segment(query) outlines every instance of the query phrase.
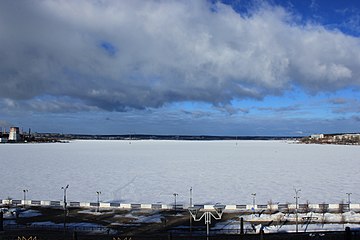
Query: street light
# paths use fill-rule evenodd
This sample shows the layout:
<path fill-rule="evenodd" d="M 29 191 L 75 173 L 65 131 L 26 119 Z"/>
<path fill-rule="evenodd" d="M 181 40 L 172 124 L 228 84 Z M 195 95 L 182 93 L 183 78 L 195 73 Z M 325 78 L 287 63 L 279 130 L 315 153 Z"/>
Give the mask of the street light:
<path fill-rule="evenodd" d="M 64 186 L 66 187 L 62 187 L 60 188 L 64 190 L 63 198 L 64 200 L 64 209 L 65 211 L 67 206 L 66 197 L 66 192 L 69 186 L 69 185 Z"/>
<path fill-rule="evenodd" d="M 194 188 L 190 187 L 190 207 L 194 206 L 192 204 L 193 197 L 192 194 L 193 189 Z"/>
<path fill-rule="evenodd" d="M 96 192 L 97 196 L 97 212 L 99 212 L 100 202 L 100 197 L 101 191 L 98 191 Z"/>
<path fill-rule="evenodd" d="M 174 202 L 175 216 L 177 212 L 177 204 L 176 199 L 178 195 L 177 193 L 173 193 L 174 198 Z"/>
<path fill-rule="evenodd" d="M 66 221 L 67 207 L 66 196 L 66 192 L 69 186 L 69 185 L 64 186 L 66 187 L 61 187 L 61 188 L 64 192 L 63 196 L 64 200 L 64 231 L 66 228 Z"/>
<path fill-rule="evenodd" d="M 350 195 L 353 193 L 346 193 L 348 196 L 348 200 L 349 210 L 350 212 L 350 206 L 351 202 Z"/>
<path fill-rule="evenodd" d="M 193 190 L 191 186 L 190 189 L 190 200 L 189 198 L 190 202 L 189 206 L 192 207 L 193 207 L 192 200 L 193 200 L 192 197 L 192 190 Z M 190 213 L 190 220 L 189 218 L 190 224 L 189 228 L 190 226 L 190 232 L 192 232 L 192 217 Z"/>
<path fill-rule="evenodd" d="M 253 209 L 252 209 L 255 213 L 255 203 L 256 197 L 256 193 L 252 193 L 251 195 L 253 196 Z"/>
<path fill-rule="evenodd" d="M 298 193 L 302 190 L 300 189 L 294 189 L 295 193 L 295 197 L 294 197 L 296 200 L 296 232 L 298 232 L 298 199 L 301 197 L 298 197 Z"/>
<path fill-rule="evenodd" d="M 23 206 L 25 209 L 26 199 L 26 194 L 28 191 L 28 189 L 24 189 L 23 192 L 23 197 L 24 201 Z"/>
<path fill-rule="evenodd" d="M 188 209 L 194 221 L 201 221 L 205 216 L 205 223 L 207 227 L 207 240 L 209 236 L 209 226 L 211 223 L 211 218 L 213 218 L 216 220 L 220 220 L 222 216 L 224 210 L 226 206 L 225 205 L 221 205 L 217 204 L 213 206 L 213 207 L 216 213 L 216 215 L 213 214 L 213 211 L 205 210 L 203 213 L 200 217 L 197 217 L 197 216 L 201 209 L 200 207 L 189 207 Z"/>

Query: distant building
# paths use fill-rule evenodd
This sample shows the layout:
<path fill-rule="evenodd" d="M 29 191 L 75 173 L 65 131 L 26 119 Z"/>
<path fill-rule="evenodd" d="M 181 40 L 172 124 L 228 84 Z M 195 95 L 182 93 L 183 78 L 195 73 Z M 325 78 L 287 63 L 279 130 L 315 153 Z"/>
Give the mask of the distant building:
<path fill-rule="evenodd" d="M 310 136 L 312 137 L 310 138 L 315 139 L 320 139 L 324 138 L 324 134 L 314 134 Z"/>
<path fill-rule="evenodd" d="M 307 138 L 303 138 L 302 142 L 307 143 L 311 143 L 330 144 L 334 144 L 355 145 L 360 145 L 360 133 L 337 133 L 333 134 L 314 134 Z"/>
<path fill-rule="evenodd" d="M 3 130 L 0 132 L 0 143 L 4 143 L 8 142 L 8 139 L 9 135 L 7 134 L 5 129 L 1 129 Z"/>
<path fill-rule="evenodd" d="M 8 140 L 13 142 L 17 142 L 20 141 L 21 137 L 20 139 L 20 132 L 18 127 L 10 127 L 10 130 Z"/>

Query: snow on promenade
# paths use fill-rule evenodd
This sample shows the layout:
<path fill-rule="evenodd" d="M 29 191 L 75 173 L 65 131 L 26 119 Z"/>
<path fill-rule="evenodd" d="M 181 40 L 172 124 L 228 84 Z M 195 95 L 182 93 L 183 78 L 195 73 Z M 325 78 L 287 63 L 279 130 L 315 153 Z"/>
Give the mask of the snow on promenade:
<path fill-rule="evenodd" d="M 62 186 L 70 185 L 67 193 L 69 201 L 96 201 L 96 191 L 101 191 L 101 200 L 128 203 L 173 203 L 174 199 L 173 193 L 178 193 L 177 200 L 181 205 L 189 202 L 189 188 L 193 187 L 194 204 L 211 204 L 219 202 L 226 204 L 252 204 L 252 193 L 256 192 L 256 202 L 265 205 L 270 199 L 275 203 L 294 202 L 294 187 L 301 189 L 299 202 L 322 203 L 334 203 L 347 202 L 347 192 L 352 192 L 352 203 L 360 203 L 360 194 L 357 190 L 360 177 L 359 157 L 360 153 L 360 146 L 314 145 L 295 144 L 282 141 L 132 141 L 95 141 L 74 141 L 67 144 L 54 143 L 38 144 L 0 144 L 1 163 L 0 174 L 0 200 L 9 197 L 16 199 L 23 199 L 23 189 L 28 189 L 27 198 L 40 200 L 61 200 L 63 196 Z"/>

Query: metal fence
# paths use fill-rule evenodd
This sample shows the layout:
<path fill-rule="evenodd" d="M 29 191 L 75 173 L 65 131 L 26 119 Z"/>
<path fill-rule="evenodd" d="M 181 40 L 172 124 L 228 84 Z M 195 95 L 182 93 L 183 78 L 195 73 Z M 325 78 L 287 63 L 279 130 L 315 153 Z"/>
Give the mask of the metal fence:
<path fill-rule="evenodd" d="M 200 235 L 202 236 L 189 234 L 183 235 L 176 235 L 171 233 L 152 235 L 130 235 L 108 234 L 103 235 L 97 234 L 85 234 L 78 232 L 42 232 L 28 232 L 6 233 L 0 236 L 0 240 L 86 240 L 94 240 L 92 239 L 101 240 L 192 240 L 190 239 L 199 240 L 250 240 L 257 240 L 261 239 L 272 240 L 301 240 L 305 239 L 316 240 L 336 240 L 340 239 L 349 240 L 356 240 L 360 239 L 360 233 L 355 231 L 343 232 L 334 232 L 320 233 L 316 232 L 312 233 L 284 233 L 270 234 L 232 235 L 212 235 L 208 236 Z"/>

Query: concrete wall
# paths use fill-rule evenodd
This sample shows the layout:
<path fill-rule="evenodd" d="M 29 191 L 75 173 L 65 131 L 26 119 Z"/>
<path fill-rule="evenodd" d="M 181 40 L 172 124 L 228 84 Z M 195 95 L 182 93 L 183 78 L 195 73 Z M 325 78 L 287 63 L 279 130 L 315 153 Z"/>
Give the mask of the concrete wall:
<path fill-rule="evenodd" d="M 158 204 L 138 204 L 112 203 L 100 202 L 99 208 L 106 209 L 132 209 L 151 210 L 160 209 L 165 210 L 174 209 L 174 205 Z M 4 206 L 8 205 L 23 206 L 24 204 L 28 206 L 61 207 L 65 206 L 63 201 L 35 200 L 8 200 L 0 200 L 0 205 Z M 281 204 L 265 205 L 259 204 L 255 206 L 254 210 L 258 211 L 261 210 L 269 210 L 276 211 L 278 210 L 283 211 L 288 210 L 293 211 L 297 208 L 295 204 Z M 247 205 L 225 205 L 225 210 L 230 211 L 253 211 L 253 207 L 252 203 Z M 97 208 L 97 202 L 71 202 L 67 202 L 67 207 L 93 208 Z M 307 208 L 311 211 L 320 211 L 324 208 L 324 204 L 309 204 Z M 330 212 L 332 211 L 335 212 L 339 210 L 341 204 L 325 204 L 325 208 Z M 350 204 L 350 210 L 356 211 L 360 211 L 360 204 Z M 206 210 L 214 210 L 213 205 L 195 205 Z M 186 205 L 177 205 L 176 208 L 179 209 L 186 209 L 190 206 Z M 344 211 L 349 211 L 348 204 L 344 204 L 343 207 Z M 299 204 L 298 208 L 300 211 L 305 204 Z"/>

